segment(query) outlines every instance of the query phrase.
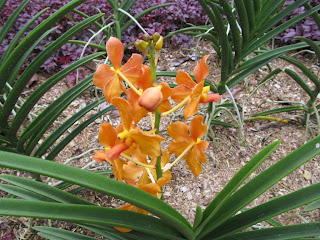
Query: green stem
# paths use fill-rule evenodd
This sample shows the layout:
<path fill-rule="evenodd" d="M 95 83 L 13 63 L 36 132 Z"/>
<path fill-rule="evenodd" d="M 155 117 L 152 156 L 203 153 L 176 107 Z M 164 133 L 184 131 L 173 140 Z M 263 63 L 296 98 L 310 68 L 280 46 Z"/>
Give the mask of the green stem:
<path fill-rule="evenodd" d="M 154 133 L 159 134 L 160 124 L 161 115 L 159 110 L 157 109 L 155 113 L 155 124 L 156 132 Z M 157 175 L 157 179 L 161 178 L 162 177 L 161 160 L 161 155 L 157 157 L 156 168 Z"/>
<path fill-rule="evenodd" d="M 152 81 L 153 83 L 156 82 L 156 71 L 155 56 L 155 52 L 154 47 L 151 43 L 149 46 L 149 57 L 150 65 L 152 76 Z"/>

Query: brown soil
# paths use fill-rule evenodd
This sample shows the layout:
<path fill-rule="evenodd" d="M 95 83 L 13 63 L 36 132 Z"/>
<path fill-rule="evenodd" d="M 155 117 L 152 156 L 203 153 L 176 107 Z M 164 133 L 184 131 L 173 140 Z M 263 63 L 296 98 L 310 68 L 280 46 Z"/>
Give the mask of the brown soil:
<path fill-rule="evenodd" d="M 207 163 L 203 164 L 203 173 L 195 179 L 184 160 L 172 168 L 172 182 L 164 188 L 164 201 L 174 207 L 191 222 L 193 222 L 196 206 L 200 206 L 204 209 L 210 202 L 223 188 L 239 169 L 245 165 L 253 156 L 269 144 L 277 140 L 282 140 L 281 144 L 275 151 L 250 178 L 252 178 L 303 144 L 305 136 L 305 127 L 297 125 L 292 119 L 289 124 L 262 120 L 246 121 L 243 129 L 246 143 L 246 147 L 242 147 L 237 128 L 230 128 L 213 125 L 214 139 L 210 139 L 210 145 L 206 152 L 208 159 Z M 307 101 L 307 97 L 296 83 L 285 74 L 281 74 L 263 86 L 250 98 L 246 101 L 244 117 L 248 118 L 256 113 L 281 106 L 276 103 L 272 103 L 268 101 Z M 312 160 L 295 171 L 253 202 L 249 207 L 253 207 L 274 197 L 281 196 L 310 185 L 319 182 L 320 167 L 318 162 L 319 156 Z M 110 122 L 116 126 L 119 122 L 119 117 L 116 110 L 94 122 L 72 141 L 58 156 L 55 161 L 63 163 L 69 159 L 80 155 L 91 149 L 100 147 L 98 139 L 99 125 L 104 122 Z M 159 70 L 174 71 L 182 70 L 191 74 L 199 59 L 193 60 L 194 56 L 190 51 L 172 49 L 163 52 L 159 64 Z M 12 230 L 17 239 L 37 239 L 28 229 L 28 219 L 5 217 L 0 220 L 0 239 L 5 239 L 8 233 L 8 228 Z M 268 74 L 268 68 L 263 68 L 247 78 L 247 87 L 242 83 L 235 86 L 232 91 L 238 105 L 242 106 L 245 100 L 258 85 L 261 80 Z M 53 129 L 77 111 L 94 100 L 94 90 L 88 90 L 68 108 L 54 125 Z M 319 221 L 319 210 L 307 213 L 301 208 L 276 218 L 285 224 L 302 222 L 302 217 L 310 221 Z M 208 59 L 210 74 L 207 79 L 217 84 L 219 80 L 219 60 L 214 57 L 212 49 L 205 44 L 198 48 L 198 51 L 212 56 Z M 119 201 L 107 196 L 103 196 L 91 191 L 83 191 L 78 195 L 98 204 L 115 207 L 119 207 Z M 50 103 L 58 96 L 67 90 L 67 83 L 62 81 L 55 86 L 41 101 L 39 105 L 44 106 Z M 83 167 L 92 161 L 93 150 L 69 163 L 77 167 Z M 303 61 L 309 68 L 316 67 L 314 60 L 308 55 L 299 55 L 299 60 Z M 53 225 L 82 232 L 81 230 L 71 225 L 54 221 Z M 290 66 L 281 60 L 276 60 L 270 64 L 272 68 Z M 110 169 L 109 165 L 105 163 L 94 163 L 90 168 Z M 172 120 L 167 117 L 162 123 L 161 130 L 165 130 Z M 86 116 L 90 116 L 106 106 L 105 102 L 94 111 L 92 111 Z M 276 115 L 281 118 L 289 118 L 297 113 Z M 225 93 L 221 102 L 229 102 L 231 97 Z M 175 79 L 161 77 L 161 81 L 167 81 L 171 82 Z M 175 120 L 182 120 L 181 112 L 176 115 Z M 42 220 L 35 223 L 47 225 L 47 221 Z M 1 174 L 7 174 L 12 171 L 2 170 Z M 226 121 L 234 123 L 231 118 L 227 116 Z M 199 114 L 206 112 L 204 105 Z M 80 120 L 73 128 L 77 127 L 84 120 Z M 312 138 L 312 134 L 308 134 L 308 141 Z M 32 88 L 24 93 L 28 95 Z M 160 131 L 167 138 L 165 131 Z M 7 195 L 1 191 L 1 196 Z M 41 79 L 36 85 L 40 85 Z M 315 123 L 311 122 L 313 128 Z"/>

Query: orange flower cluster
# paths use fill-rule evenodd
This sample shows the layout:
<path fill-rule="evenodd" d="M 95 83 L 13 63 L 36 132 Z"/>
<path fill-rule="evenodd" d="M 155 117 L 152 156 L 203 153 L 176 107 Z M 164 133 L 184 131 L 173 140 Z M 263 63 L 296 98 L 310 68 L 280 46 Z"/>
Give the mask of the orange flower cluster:
<path fill-rule="evenodd" d="M 171 180 L 170 168 L 181 159 L 185 159 L 196 178 L 202 172 L 201 163 L 206 163 L 206 157 L 203 152 L 208 146 L 208 142 L 200 139 L 205 135 L 207 128 L 202 116 L 195 116 L 188 127 L 185 123 L 188 118 L 196 114 L 200 103 L 216 102 L 221 99 L 221 95 L 213 93 L 208 94 L 210 89 L 204 85 L 204 79 L 208 76 L 209 70 L 206 62 L 208 55 L 203 57 L 199 64 L 195 67 L 194 72 L 195 81 L 186 73 L 182 71 L 177 72 L 176 81 L 178 86 L 173 89 L 165 82 L 159 84 L 152 82 L 152 70 L 149 66 L 143 65 L 141 55 L 135 54 L 121 67 L 124 51 L 121 41 L 111 36 L 106 45 L 108 57 L 112 65 L 104 64 L 99 65 L 93 78 L 93 82 L 98 88 L 102 88 L 107 101 L 117 107 L 122 121 L 115 129 L 110 123 L 104 123 L 100 126 L 99 135 L 99 141 L 105 150 L 96 151 L 93 157 L 97 162 L 108 161 L 113 167 L 113 173 L 118 180 L 134 186 L 147 192 L 157 197 L 161 197 L 161 188 Z M 169 151 L 161 148 L 160 142 L 166 139 L 155 133 L 158 129 L 154 128 L 153 113 L 165 116 L 184 106 L 184 112 L 185 122 L 175 122 L 169 125 L 167 129 L 168 133 L 173 139 L 169 145 Z M 155 46 L 157 57 L 162 46 L 162 37 L 155 35 L 155 41 L 148 37 L 148 42 L 141 41 L 137 45 L 146 53 L 148 46 Z M 145 131 L 136 126 L 140 120 L 149 115 L 151 123 L 150 131 Z M 147 214 L 147 212 L 129 204 L 120 208 L 122 209 Z M 178 156 L 176 160 L 169 164 L 170 154 L 174 154 Z M 162 169 L 162 176 L 157 175 L 157 167 Z M 172 108 L 170 98 L 178 104 Z M 130 231 L 130 229 L 115 228 L 120 231 Z M 127 95 L 127 100 L 120 97 L 123 93 Z"/>

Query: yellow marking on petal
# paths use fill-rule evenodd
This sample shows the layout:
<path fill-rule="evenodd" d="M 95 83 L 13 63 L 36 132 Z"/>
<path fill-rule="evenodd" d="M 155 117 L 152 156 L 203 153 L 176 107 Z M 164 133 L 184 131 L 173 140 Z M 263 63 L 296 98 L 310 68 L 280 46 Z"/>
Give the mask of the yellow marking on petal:
<path fill-rule="evenodd" d="M 143 89 L 139 89 L 138 91 L 142 93 L 143 93 Z"/>
<path fill-rule="evenodd" d="M 104 151 L 107 151 L 111 149 L 110 147 L 106 147 L 105 146 Z"/>
<path fill-rule="evenodd" d="M 138 90 L 137 89 L 125 76 L 120 70 L 121 69 L 115 71 L 128 85 L 128 86 L 140 96 L 141 96 L 142 93 Z"/>
<path fill-rule="evenodd" d="M 168 166 L 163 169 L 163 173 L 167 171 L 178 162 L 185 156 L 183 155 L 186 155 L 191 148 L 196 144 L 196 142 L 192 142 L 177 158 L 177 159 Z"/>
<path fill-rule="evenodd" d="M 201 138 L 197 138 L 196 144 L 200 143 L 201 142 Z"/>
<path fill-rule="evenodd" d="M 134 159 L 135 158 L 132 158 L 129 156 L 123 153 L 121 153 L 120 156 L 124 158 L 137 164 L 138 165 L 145 167 L 146 169 L 151 168 L 157 168 L 154 166 L 145 164 L 139 161 Z"/>
<path fill-rule="evenodd" d="M 184 104 L 190 100 L 190 96 L 187 97 L 181 102 L 180 103 L 170 110 L 166 112 L 161 113 L 161 117 L 168 115 L 175 111 L 183 106 L 184 106 Z"/>
<path fill-rule="evenodd" d="M 210 86 L 207 86 L 203 87 L 202 93 L 206 93 L 210 91 Z"/>
<path fill-rule="evenodd" d="M 110 67 L 111 70 L 114 71 L 115 71 L 114 67 Z"/>
<path fill-rule="evenodd" d="M 120 140 L 124 140 L 124 139 L 129 137 L 129 131 L 125 129 L 125 130 L 117 135 L 117 136 Z"/>

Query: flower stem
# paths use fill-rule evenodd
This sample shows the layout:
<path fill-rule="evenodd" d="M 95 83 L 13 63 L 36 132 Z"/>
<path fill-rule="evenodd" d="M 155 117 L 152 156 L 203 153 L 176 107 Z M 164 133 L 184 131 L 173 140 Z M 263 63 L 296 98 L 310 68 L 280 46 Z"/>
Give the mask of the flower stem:
<path fill-rule="evenodd" d="M 168 166 L 163 169 L 163 172 L 166 172 L 167 171 L 178 162 L 183 158 L 186 153 L 187 155 L 187 153 L 196 143 L 197 142 L 192 142 L 177 158 L 177 159 Z"/>
<path fill-rule="evenodd" d="M 185 103 L 190 100 L 190 96 L 187 97 L 181 102 L 173 108 L 166 112 L 163 112 L 161 115 L 162 117 L 170 114 L 183 106 L 184 106 Z"/>
<path fill-rule="evenodd" d="M 149 47 L 149 56 L 148 56 L 150 64 L 151 71 L 152 77 L 152 83 L 155 83 L 156 81 L 156 66 L 155 57 L 154 50 L 155 52 L 153 44 L 150 44 Z"/>
<path fill-rule="evenodd" d="M 142 93 L 139 91 L 137 89 L 125 76 L 126 75 L 123 75 L 120 71 L 116 71 L 117 74 L 127 83 L 130 88 L 140 96 L 141 96 Z"/>

